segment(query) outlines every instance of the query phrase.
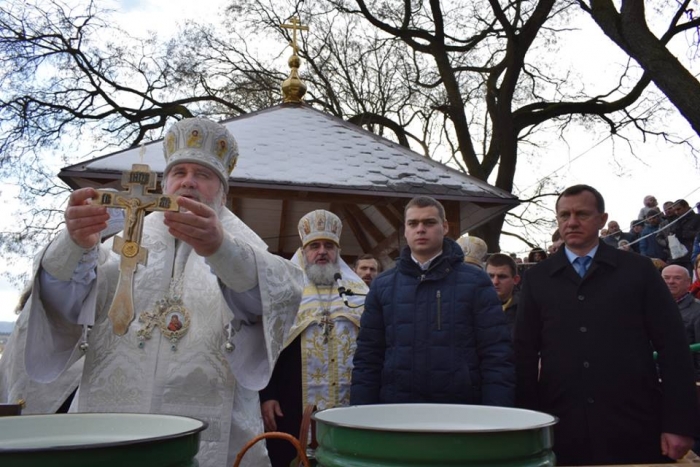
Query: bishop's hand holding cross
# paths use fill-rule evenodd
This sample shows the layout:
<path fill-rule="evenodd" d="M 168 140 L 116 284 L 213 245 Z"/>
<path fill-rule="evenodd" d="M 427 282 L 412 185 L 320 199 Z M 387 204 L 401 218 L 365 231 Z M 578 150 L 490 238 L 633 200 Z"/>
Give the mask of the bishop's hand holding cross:
<path fill-rule="evenodd" d="M 124 335 L 134 317 L 133 294 L 133 278 L 138 264 L 146 264 L 148 251 L 140 245 L 145 213 L 151 211 L 178 211 L 178 204 L 174 196 L 149 193 L 156 188 L 156 173 L 151 171 L 147 165 L 134 164 L 131 171 L 123 172 L 122 185 L 129 190 L 122 192 L 88 189 L 75 191 L 71 196 L 66 214 L 66 222 L 69 233 L 74 242 L 85 249 L 92 248 L 99 240 L 100 232 L 106 227 L 109 217 L 105 207 L 126 209 L 123 236 L 115 237 L 113 250 L 121 256 L 119 282 L 108 315 L 112 323 L 115 335 Z"/>
<path fill-rule="evenodd" d="M 107 207 L 124 208 L 126 212 L 123 237 L 116 237 L 113 250 L 121 255 L 119 284 L 109 312 L 115 334 L 124 335 L 134 317 L 132 290 L 134 273 L 138 264 L 146 265 L 147 251 L 140 244 L 144 216 L 147 211 L 166 211 L 164 222 L 173 237 L 191 245 L 194 251 L 201 256 L 209 256 L 217 250 L 223 241 L 223 230 L 215 208 L 223 205 L 223 193 L 214 194 L 220 185 L 216 176 L 205 181 L 194 181 L 203 170 L 196 164 L 182 163 L 170 172 L 168 183 L 164 187 L 165 195 L 148 193 L 155 185 L 155 173 L 149 172 L 147 166 L 134 167 L 132 171 L 123 173 L 123 185 L 131 187 L 128 192 L 99 191 L 92 188 L 83 188 L 72 193 L 65 214 L 66 227 L 73 242 L 85 249 L 93 248 L 100 241 L 100 232 L 106 228 L 109 217 Z"/>

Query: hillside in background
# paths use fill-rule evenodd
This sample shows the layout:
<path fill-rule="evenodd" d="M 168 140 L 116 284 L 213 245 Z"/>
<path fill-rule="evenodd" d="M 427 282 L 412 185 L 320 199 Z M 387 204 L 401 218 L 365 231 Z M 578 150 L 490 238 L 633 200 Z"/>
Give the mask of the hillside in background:
<path fill-rule="evenodd" d="M 0 334 L 9 334 L 11 333 L 13 329 L 15 324 L 14 322 L 0 321 Z"/>

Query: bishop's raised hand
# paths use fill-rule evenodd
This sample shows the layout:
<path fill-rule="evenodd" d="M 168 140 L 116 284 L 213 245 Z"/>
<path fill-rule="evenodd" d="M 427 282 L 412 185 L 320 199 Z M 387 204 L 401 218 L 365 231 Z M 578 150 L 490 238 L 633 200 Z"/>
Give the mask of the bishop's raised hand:
<path fill-rule="evenodd" d="M 175 212 L 166 212 L 164 221 L 171 235 L 191 245 L 197 254 L 203 257 L 209 256 L 215 253 L 223 242 L 223 228 L 216 212 L 211 207 L 192 199 L 180 196 L 177 201 L 180 207 L 186 210 Z"/>
<path fill-rule="evenodd" d="M 73 192 L 70 196 L 68 206 L 65 211 L 64 216 L 67 230 L 71 239 L 81 248 L 88 249 L 96 245 L 100 240 L 100 232 L 107 228 L 107 222 L 110 218 L 106 207 L 91 204 L 90 200 L 97 195 L 97 191 L 92 188 L 83 188 Z"/>

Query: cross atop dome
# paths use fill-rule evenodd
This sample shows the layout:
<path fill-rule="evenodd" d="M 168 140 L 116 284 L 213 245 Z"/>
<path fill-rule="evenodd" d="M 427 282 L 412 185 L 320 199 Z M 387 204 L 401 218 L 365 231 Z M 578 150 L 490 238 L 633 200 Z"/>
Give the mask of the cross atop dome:
<path fill-rule="evenodd" d="M 301 103 L 306 92 L 306 86 L 300 78 L 298 70 L 301 64 L 301 61 L 297 54 L 298 52 L 297 31 L 309 31 L 308 26 L 304 26 L 298 18 L 294 17 L 289 19 L 289 23 L 282 24 L 281 28 L 293 30 L 291 46 L 293 50 L 293 55 L 289 58 L 288 63 L 291 69 L 289 77 L 282 83 L 283 103 Z"/>

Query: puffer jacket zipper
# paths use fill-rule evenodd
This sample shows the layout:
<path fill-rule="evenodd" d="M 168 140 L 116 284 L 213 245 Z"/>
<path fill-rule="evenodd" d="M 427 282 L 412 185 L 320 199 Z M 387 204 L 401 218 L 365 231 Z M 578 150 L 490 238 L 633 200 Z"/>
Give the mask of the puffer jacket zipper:
<path fill-rule="evenodd" d="M 441 301 L 441 291 L 437 289 L 436 293 L 437 309 L 437 331 L 441 331 L 442 312 Z M 437 263 L 433 262 L 428 269 L 423 271 L 419 278 L 419 282 L 424 282 L 427 278 L 427 273 L 435 267 Z"/>

